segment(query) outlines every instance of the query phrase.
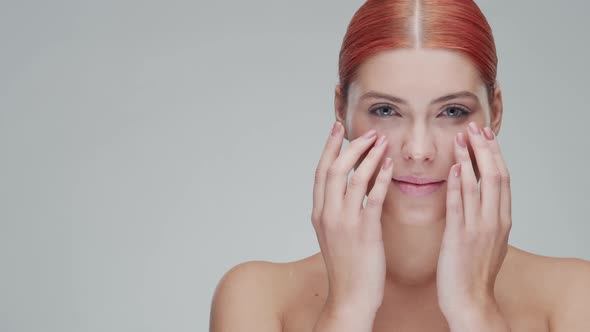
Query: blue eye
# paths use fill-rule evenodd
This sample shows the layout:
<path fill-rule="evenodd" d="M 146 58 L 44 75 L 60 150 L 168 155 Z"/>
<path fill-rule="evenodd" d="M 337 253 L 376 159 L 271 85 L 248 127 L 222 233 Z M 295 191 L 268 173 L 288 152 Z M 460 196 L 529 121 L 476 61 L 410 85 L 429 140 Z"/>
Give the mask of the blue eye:
<path fill-rule="evenodd" d="M 442 113 L 446 113 L 449 118 L 460 118 L 467 117 L 471 112 L 466 110 L 465 108 L 457 106 L 458 105 L 452 105 L 444 110 Z"/>
<path fill-rule="evenodd" d="M 381 105 L 379 106 L 374 108 L 369 111 L 370 113 L 379 117 L 386 117 L 393 116 L 397 114 L 398 114 L 391 106 L 387 105 Z"/>

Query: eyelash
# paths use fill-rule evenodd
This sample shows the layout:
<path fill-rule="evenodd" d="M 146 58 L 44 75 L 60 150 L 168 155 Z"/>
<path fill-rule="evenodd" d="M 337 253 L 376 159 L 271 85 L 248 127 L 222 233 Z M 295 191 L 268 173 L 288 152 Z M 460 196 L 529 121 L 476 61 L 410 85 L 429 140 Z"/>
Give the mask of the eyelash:
<path fill-rule="evenodd" d="M 462 112 L 460 116 L 454 116 L 448 118 L 454 119 L 458 119 L 466 117 L 470 115 L 472 113 L 468 109 L 462 106 L 455 104 L 451 104 L 453 105 L 448 105 L 442 113 L 446 112 L 450 109 L 457 109 Z M 369 111 L 370 113 L 379 117 L 386 117 L 389 115 L 377 115 L 377 110 L 384 108 L 387 108 L 394 112 L 399 116 L 399 113 L 396 112 L 394 108 L 389 105 L 379 105 L 374 108 L 373 108 Z"/>
<path fill-rule="evenodd" d="M 469 116 L 471 112 L 466 108 L 459 105 L 453 104 L 452 105 L 448 105 L 443 112 L 445 112 L 453 108 L 457 109 L 461 111 L 463 115 L 452 117 L 449 118 L 455 118 L 453 119 L 463 118 Z"/>

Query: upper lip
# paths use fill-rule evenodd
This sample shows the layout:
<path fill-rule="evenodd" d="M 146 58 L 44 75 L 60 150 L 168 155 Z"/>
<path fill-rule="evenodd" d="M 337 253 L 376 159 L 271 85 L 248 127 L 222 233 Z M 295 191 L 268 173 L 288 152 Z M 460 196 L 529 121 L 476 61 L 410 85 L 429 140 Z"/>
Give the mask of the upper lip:
<path fill-rule="evenodd" d="M 444 181 L 445 180 L 440 180 L 432 178 L 421 177 L 411 176 L 400 176 L 398 177 L 393 177 L 394 180 L 406 182 L 416 184 L 423 184 L 436 183 Z"/>

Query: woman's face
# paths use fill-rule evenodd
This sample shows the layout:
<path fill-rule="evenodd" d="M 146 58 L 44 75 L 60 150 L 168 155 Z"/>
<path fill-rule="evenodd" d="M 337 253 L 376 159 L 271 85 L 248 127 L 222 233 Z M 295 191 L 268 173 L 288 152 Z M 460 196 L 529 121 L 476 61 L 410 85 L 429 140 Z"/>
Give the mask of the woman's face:
<path fill-rule="evenodd" d="M 444 219 L 446 199 L 446 182 L 451 166 L 455 163 L 454 146 L 457 132 L 466 132 L 468 124 L 473 121 L 481 128 L 489 125 L 496 134 L 499 130 L 502 110 L 500 89 L 496 88 L 494 94 L 495 100 L 490 107 L 486 88 L 475 66 L 464 56 L 457 52 L 437 49 L 398 49 L 379 53 L 366 61 L 359 67 L 355 81 L 350 85 L 347 103 L 342 103 L 340 89 L 336 88 L 336 117 L 346 127 L 346 136 L 350 142 L 372 128 L 387 138 L 388 146 L 385 156 L 393 158 L 393 177 L 384 206 L 384 213 L 394 214 L 395 219 L 403 223 L 415 223 L 422 224 Z M 436 182 L 444 181 L 434 192 L 425 194 L 422 187 L 417 188 L 400 181 L 409 176 Z M 374 184 L 375 175 L 369 184 L 369 191 Z"/>

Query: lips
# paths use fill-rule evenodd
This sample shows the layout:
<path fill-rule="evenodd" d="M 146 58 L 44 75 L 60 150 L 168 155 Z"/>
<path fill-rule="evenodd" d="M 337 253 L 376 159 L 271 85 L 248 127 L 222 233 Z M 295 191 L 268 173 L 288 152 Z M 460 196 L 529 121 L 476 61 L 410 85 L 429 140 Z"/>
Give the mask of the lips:
<path fill-rule="evenodd" d="M 410 176 L 403 176 L 401 177 L 395 177 L 392 179 L 394 183 L 402 193 L 412 196 L 423 196 L 431 194 L 439 190 L 442 186 L 446 180 L 440 180 L 429 178 L 421 178 Z"/>
<path fill-rule="evenodd" d="M 437 183 L 445 180 L 440 180 L 432 178 L 423 178 L 412 176 L 401 176 L 397 177 L 392 178 L 397 181 L 409 183 L 414 184 L 424 184 Z"/>

